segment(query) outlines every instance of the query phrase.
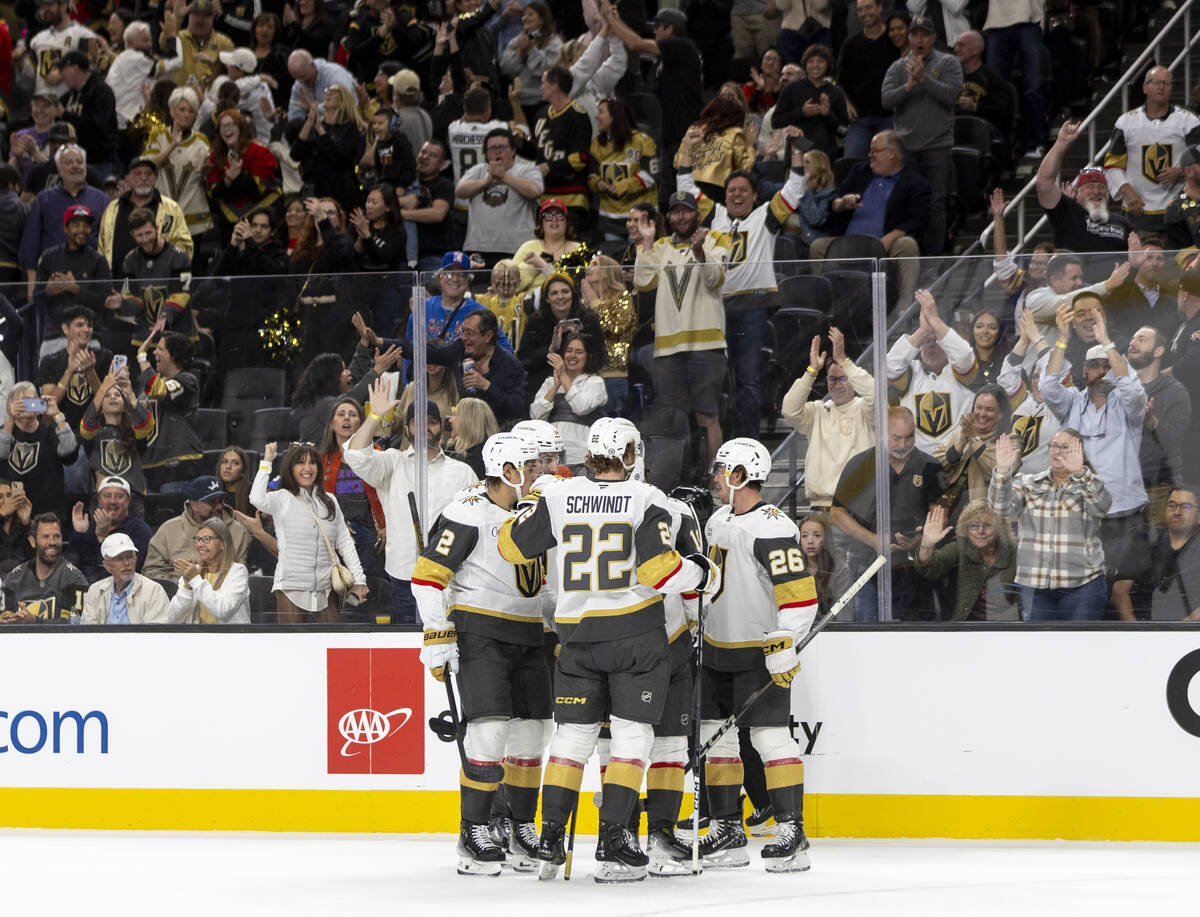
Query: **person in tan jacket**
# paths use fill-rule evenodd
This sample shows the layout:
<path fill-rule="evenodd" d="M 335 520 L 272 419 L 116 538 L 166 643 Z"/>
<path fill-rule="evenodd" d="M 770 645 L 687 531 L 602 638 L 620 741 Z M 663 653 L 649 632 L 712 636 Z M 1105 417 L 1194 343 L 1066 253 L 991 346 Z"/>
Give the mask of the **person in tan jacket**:
<path fill-rule="evenodd" d="M 181 513 L 162 524 L 151 538 L 143 571 L 144 575 L 159 579 L 175 580 L 178 574 L 173 562 L 177 559 L 191 559 L 194 555 L 193 537 L 204 523 L 213 518 L 220 518 L 229 528 L 233 546 L 232 563 L 244 563 L 251 540 L 251 535 L 242 524 L 234 518 L 232 510 L 225 506 L 224 501 L 229 495 L 222 490 L 220 482 L 214 476 L 200 476 L 189 482 L 183 493 L 186 503 Z"/>
<path fill-rule="evenodd" d="M 136 572 L 137 552 L 132 540 L 125 534 L 118 533 L 107 536 L 101 546 L 103 563 L 110 576 L 91 585 L 84 598 L 84 606 L 81 623 L 114 625 L 167 623 L 169 602 L 165 591 L 161 585 Z"/>

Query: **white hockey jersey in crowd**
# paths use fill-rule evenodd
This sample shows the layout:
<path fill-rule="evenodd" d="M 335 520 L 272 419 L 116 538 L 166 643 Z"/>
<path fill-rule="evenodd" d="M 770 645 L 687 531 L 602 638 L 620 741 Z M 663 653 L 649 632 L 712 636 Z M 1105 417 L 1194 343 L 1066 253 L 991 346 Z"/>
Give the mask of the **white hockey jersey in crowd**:
<path fill-rule="evenodd" d="M 1120 188 L 1127 183 L 1143 198 L 1145 213 L 1159 214 L 1164 212 L 1169 201 L 1182 188 L 1182 181 L 1166 185 L 1159 184 L 1157 175 L 1165 169 L 1179 166 L 1179 159 L 1186 148 L 1200 141 L 1200 118 L 1188 110 L 1171 106 L 1163 118 L 1151 118 L 1143 106 L 1120 115 L 1115 122 L 1110 148 L 1104 159 L 1105 176 L 1110 195 L 1118 201 L 1122 199 Z"/>
<path fill-rule="evenodd" d="M 60 30 L 53 27 L 46 27 L 33 36 L 28 45 L 33 54 L 36 68 L 35 93 L 53 91 L 61 97 L 67 94 L 68 88 L 63 81 L 53 86 L 46 83 L 46 77 L 58 64 L 61 58 L 69 51 L 78 50 L 88 53 L 91 41 L 97 36 L 91 30 L 79 23 L 71 21 L 66 28 Z"/>
<path fill-rule="evenodd" d="M 939 373 L 929 373 L 920 359 L 920 348 L 913 345 L 907 335 L 902 335 L 888 351 L 886 365 L 889 382 L 900 395 L 900 404 L 912 410 L 916 422 L 915 439 L 916 448 L 928 453 L 944 443 L 964 411 L 970 409 L 974 393 L 967 387 L 973 378 L 976 362 L 972 348 L 958 333 L 951 329 L 938 341 L 949 362 Z"/>
<path fill-rule="evenodd" d="M 465 173 L 476 164 L 487 162 L 484 146 L 486 136 L 492 129 L 508 129 L 508 124 L 503 121 L 494 119 L 482 122 L 459 119 L 450 123 L 448 130 L 448 142 L 455 186 L 461 181 Z M 455 208 L 464 209 L 468 208 L 468 200 L 456 198 L 454 204 Z"/>

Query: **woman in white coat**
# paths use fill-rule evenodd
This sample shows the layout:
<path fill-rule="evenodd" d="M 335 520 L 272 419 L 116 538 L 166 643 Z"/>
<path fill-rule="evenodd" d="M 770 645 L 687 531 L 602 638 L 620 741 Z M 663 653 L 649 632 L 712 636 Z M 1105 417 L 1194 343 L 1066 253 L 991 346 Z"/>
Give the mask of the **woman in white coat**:
<path fill-rule="evenodd" d="M 169 605 L 169 623 L 212 624 L 250 624 L 250 595 L 248 571 L 243 564 L 234 562 L 235 553 L 229 527 L 220 518 L 211 518 L 198 528 L 193 538 L 196 559 L 175 558 L 173 565 L 180 578 L 177 590 Z"/>
<path fill-rule="evenodd" d="M 278 490 L 268 491 L 272 463 L 277 451 L 276 443 L 268 443 L 251 489 L 250 501 L 256 508 L 273 517 L 278 545 L 278 558 L 273 585 L 277 606 L 278 622 L 282 624 L 306 623 L 314 620 L 335 624 L 339 619 L 338 597 L 331 584 L 332 559 L 330 549 L 331 545 L 352 574 L 354 585 L 350 591 L 361 601 L 369 592 L 353 540 L 340 509 L 324 488 L 318 451 L 312 443 L 292 444 L 283 458 Z"/>

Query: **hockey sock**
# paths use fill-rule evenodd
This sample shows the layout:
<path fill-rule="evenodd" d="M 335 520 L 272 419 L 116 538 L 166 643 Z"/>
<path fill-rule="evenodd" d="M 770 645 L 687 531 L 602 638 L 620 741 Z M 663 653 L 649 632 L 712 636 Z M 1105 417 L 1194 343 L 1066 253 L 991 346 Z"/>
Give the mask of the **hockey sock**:
<path fill-rule="evenodd" d="M 773 760 L 765 762 L 765 772 L 768 791 L 774 811 L 774 816 L 777 822 L 800 818 L 802 814 L 803 780 L 803 762 L 797 757 Z"/>
<path fill-rule="evenodd" d="M 464 820 L 476 823 L 487 823 L 490 817 L 493 802 L 499 783 L 484 783 L 471 780 L 460 769 L 460 785 L 461 815 Z"/>
<path fill-rule="evenodd" d="M 542 814 L 543 822 L 552 821 L 564 825 L 577 802 L 585 763 L 551 755 L 547 763 L 542 791 Z"/>
<path fill-rule="evenodd" d="M 533 821 L 535 817 L 542 769 L 542 758 L 518 758 L 506 757 L 504 761 L 505 776 L 502 789 L 507 803 L 505 815 L 509 815 L 520 822 Z"/>
<path fill-rule="evenodd" d="M 743 786 L 753 808 L 761 810 L 772 804 L 768 792 L 762 759 L 751 741 L 749 729 L 743 728 L 738 730 L 739 747 L 743 763 Z"/>
<path fill-rule="evenodd" d="M 709 814 L 715 818 L 739 818 L 738 806 L 743 777 L 743 766 L 740 757 L 716 757 L 709 755 L 706 760 L 705 769 L 706 790 L 709 803 Z"/>
<path fill-rule="evenodd" d="M 653 763 L 646 774 L 647 799 L 646 804 L 648 824 L 652 825 L 665 824 L 674 824 L 678 818 L 683 796 L 684 784 L 684 772 L 682 764 L 673 762 Z"/>
<path fill-rule="evenodd" d="M 602 784 L 603 792 L 600 814 L 601 820 L 612 823 L 625 824 L 629 822 L 633 811 L 636 806 L 645 764 L 640 760 L 620 758 L 613 756 L 604 772 Z"/>

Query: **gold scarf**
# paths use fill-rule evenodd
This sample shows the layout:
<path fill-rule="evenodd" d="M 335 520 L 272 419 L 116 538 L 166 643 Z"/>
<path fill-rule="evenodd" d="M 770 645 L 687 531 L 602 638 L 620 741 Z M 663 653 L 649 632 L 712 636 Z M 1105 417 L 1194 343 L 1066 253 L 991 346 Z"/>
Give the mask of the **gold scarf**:
<path fill-rule="evenodd" d="M 199 619 L 198 623 L 206 625 L 220 624 L 221 622 L 215 616 L 211 614 L 203 604 L 199 603 Z M 203 574 L 204 579 L 216 588 L 217 573 L 216 572 Z"/>

